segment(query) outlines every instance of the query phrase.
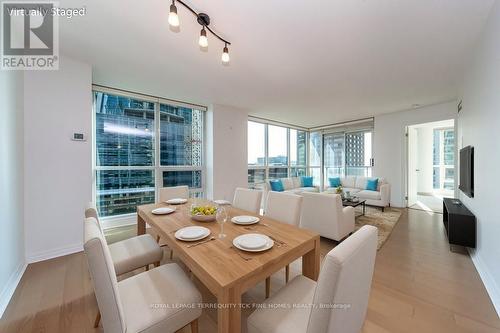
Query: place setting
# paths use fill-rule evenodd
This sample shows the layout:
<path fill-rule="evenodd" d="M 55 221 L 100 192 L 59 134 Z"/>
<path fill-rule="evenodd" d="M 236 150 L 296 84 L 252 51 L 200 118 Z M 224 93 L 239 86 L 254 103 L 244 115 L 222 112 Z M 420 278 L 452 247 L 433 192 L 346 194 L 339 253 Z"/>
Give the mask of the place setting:
<path fill-rule="evenodd" d="M 233 239 L 233 246 L 238 249 L 243 251 L 250 252 L 261 252 L 266 251 L 272 248 L 275 242 L 268 236 L 263 234 L 255 233 L 250 233 L 248 234 L 244 234 L 237 237 Z"/>
<path fill-rule="evenodd" d="M 176 207 L 158 207 L 160 208 L 153 209 L 151 212 L 152 214 L 157 215 L 167 215 L 172 213 L 176 211 Z"/>
<path fill-rule="evenodd" d="M 211 237 L 207 238 L 211 233 L 210 229 L 200 226 L 189 226 L 180 229 L 176 231 L 174 235 L 176 239 L 186 242 L 197 242 L 188 245 L 187 247 L 189 248 L 210 242 L 211 241 L 216 239 L 215 237 Z"/>
<path fill-rule="evenodd" d="M 184 204 L 188 202 L 188 200 L 184 198 L 171 198 L 173 199 L 166 200 L 165 203 L 172 205 L 179 205 Z"/>

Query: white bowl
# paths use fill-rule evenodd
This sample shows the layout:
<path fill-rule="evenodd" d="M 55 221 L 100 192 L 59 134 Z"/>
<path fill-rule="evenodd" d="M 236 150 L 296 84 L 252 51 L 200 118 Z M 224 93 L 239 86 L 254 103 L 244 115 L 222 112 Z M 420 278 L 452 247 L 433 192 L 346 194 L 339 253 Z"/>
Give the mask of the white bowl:
<path fill-rule="evenodd" d="M 216 215 L 191 215 L 191 218 L 196 221 L 203 222 L 208 222 L 215 221 L 216 219 Z"/>

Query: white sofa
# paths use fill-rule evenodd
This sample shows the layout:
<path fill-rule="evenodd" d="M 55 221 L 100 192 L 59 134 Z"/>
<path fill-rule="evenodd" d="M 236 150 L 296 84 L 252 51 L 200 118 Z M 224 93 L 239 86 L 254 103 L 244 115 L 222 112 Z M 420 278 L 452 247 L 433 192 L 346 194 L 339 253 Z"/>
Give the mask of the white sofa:
<path fill-rule="evenodd" d="M 288 178 L 280 178 L 284 188 L 284 192 L 292 193 L 295 194 L 299 194 L 303 192 L 319 192 L 319 186 L 309 187 L 303 187 L 302 185 L 302 181 L 301 177 L 290 177 Z M 271 180 L 267 179 L 265 183 L 265 189 L 266 193 L 272 190 L 269 181 Z"/>
<path fill-rule="evenodd" d="M 303 192 L 301 195 L 303 196 L 300 222 L 300 227 L 314 231 L 318 233 L 323 237 L 338 241 L 343 239 L 354 231 L 355 221 L 355 215 L 354 208 L 349 206 L 343 207 L 340 195 L 335 194 L 315 193 Z"/>
<path fill-rule="evenodd" d="M 301 177 L 289 177 L 287 178 L 279 178 L 282 182 L 284 188 L 284 192 L 295 194 L 299 195 L 304 192 L 316 192 L 316 193 L 320 192 L 319 186 L 309 187 L 302 187 L 302 181 Z M 265 184 L 263 189 L 264 193 L 262 200 L 262 205 L 264 208 L 264 212 L 266 209 L 267 199 L 267 195 L 270 190 L 271 192 L 270 180 L 266 178 Z"/>
<path fill-rule="evenodd" d="M 383 212 L 385 207 L 389 206 L 390 202 L 390 185 L 385 178 L 381 177 L 373 177 L 351 176 L 347 176 L 345 177 L 340 177 L 342 187 L 344 192 L 349 191 L 351 195 L 353 195 L 361 199 L 366 200 L 366 204 L 374 206 L 381 207 Z M 368 179 L 375 179 L 378 178 L 378 182 L 377 191 L 367 190 L 366 187 Z M 336 188 L 331 187 L 327 187 L 324 191 L 331 192 L 335 192 Z"/>

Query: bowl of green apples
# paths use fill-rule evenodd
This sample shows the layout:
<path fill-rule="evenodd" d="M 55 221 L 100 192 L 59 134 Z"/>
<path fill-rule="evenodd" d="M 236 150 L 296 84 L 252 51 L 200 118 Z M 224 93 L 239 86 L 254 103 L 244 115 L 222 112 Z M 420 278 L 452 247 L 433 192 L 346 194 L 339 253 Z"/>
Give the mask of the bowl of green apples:
<path fill-rule="evenodd" d="M 190 212 L 191 214 L 191 218 L 196 221 L 203 222 L 208 222 L 215 221 L 216 219 L 217 207 L 209 205 L 200 206 L 194 205 L 193 205 Z"/>

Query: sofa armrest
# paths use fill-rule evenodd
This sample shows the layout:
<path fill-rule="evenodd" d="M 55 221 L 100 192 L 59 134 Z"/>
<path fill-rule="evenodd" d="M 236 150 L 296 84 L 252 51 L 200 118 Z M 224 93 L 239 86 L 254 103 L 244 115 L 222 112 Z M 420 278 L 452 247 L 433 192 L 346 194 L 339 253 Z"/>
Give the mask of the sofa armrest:
<path fill-rule="evenodd" d="M 355 221 L 355 212 L 354 208 L 350 206 L 347 206 L 342 209 L 342 222 L 340 225 L 341 229 L 340 231 L 342 235 L 346 235 L 354 231 Z"/>
<path fill-rule="evenodd" d="M 380 186 L 381 201 L 383 202 L 384 206 L 388 206 L 390 201 L 390 184 L 384 184 Z"/>

